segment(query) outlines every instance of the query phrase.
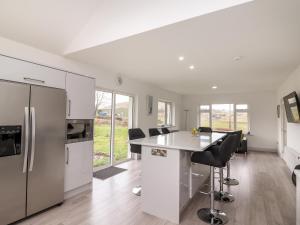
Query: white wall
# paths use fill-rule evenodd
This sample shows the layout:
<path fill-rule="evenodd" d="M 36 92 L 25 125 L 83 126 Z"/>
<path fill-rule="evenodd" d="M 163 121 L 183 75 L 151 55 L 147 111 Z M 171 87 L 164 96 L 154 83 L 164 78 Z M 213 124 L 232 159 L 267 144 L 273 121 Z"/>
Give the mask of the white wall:
<path fill-rule="evenodd" d="M 189 109 L 187 127 L 189 130 L 193 127 L 197 127 L 197 116 L 199 105 L 204 104 L 216 104 L 229 103 L 240 104 L 244 103 L 249 105 L 249 114 L 250 122 L 251 136 L 248 136 L 248 145 L 249 149 L 263 150 L 270 151 L 276 151 L 277 147 L 276 116 L 276 92 L 254 92 L 256 93 L 222 94 L 198 95 L 187 95 L 183 96 L 183 109 Z M 185 126 L 185 115 L 186 114 L 182 113 L 182 128 L 186 127 Z"/>
<path fill-rule="evenodd" d="M 300 92 L 300 65 L 288 78 L 280 87 L 277 92 L 277 102 L 279 105 L 283 97 L 287 95 L 293 91 L 296 91 L 299 96 Z M 300 144 L 299 140 L 300 128 L 300 124 L 291 123 L 287 123 L 287 146 L 291 148 L 292 148 L 300 153 Z M 279 129 L 278 128 L 279 140 L 281 144 L 281 135 L 280 129 Z M 280 120 L 278 120 L 278 127 L 280 128 L 280 124 Z"/>
<path fill-rule="evenodd" d="M 28 46 L 0 37 L 0 54 L 22 59 L 41 64 L 84 75 L 94 77 L 96 78 L 96 86 L 108 90 L 130 94 L 135 96 L 136 107 L 135 112 L 137 116 L 136 126 L 143 128 L 146 134 L 148 134 L 148 127 L 157 127 L 157 102 L 158 98 L 165 99 L 174 102 L 176 108 L 175 113 L 175 129 L 180 128 L 181 108 L 182 96 L 178 94 L 167 91 L 157 87 L 134 80 L 124 77 L 123 78 L 123 84 L 120 86 L 116 84 L 117 76 L 92 65 L 85 64 L 77 61 L 53 54 Z M 154 98 L 154 104 L 153 113 L 150 117 L 146 113 L 146 95 L 152 95 Z"/>
<path fill-rule="evenodd" d="M 300 124 L 292 123 L 287 123 L 287 145 L 285 149 L 282 148 L 282 144 L 281 121 L 282 120 L 278 119 L 278 131 L 277 129 L 278 134 L 279 152 L 281 156 L 286 162 L 291 171 L 292 170 L 293 170 L 295 165 L 300 163 L 300 161 L 297 159 L 300 155 L 300 143 L 299 139 L 300 131 Z M 287 95 L 293 91 L 297 91 L 298 97 L 300 94 L 300 64 L 299 66 L 287 79 L 278 89 L 277 92 L 277 104 L 280 104 L 282 102 L 282 98 Z"/>

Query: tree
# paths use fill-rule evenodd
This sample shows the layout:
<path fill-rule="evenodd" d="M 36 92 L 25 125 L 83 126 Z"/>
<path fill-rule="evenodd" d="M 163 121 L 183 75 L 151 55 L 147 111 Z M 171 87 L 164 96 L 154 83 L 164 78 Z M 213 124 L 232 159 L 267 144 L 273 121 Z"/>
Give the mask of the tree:
<path fill-rule="evenodd" d="M 98 91 L 96 91 L 95 98 L 95 114 L 97 117 L 97 112 L 102 103 L 103 103 L 105 96 L 104 92 Z"/>

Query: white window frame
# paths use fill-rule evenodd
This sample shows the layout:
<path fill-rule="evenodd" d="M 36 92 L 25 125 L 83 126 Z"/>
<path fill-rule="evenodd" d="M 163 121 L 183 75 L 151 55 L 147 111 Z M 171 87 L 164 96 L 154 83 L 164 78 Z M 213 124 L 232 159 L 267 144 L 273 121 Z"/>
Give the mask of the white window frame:
<path fill-rule="evenodd" d="M 157 127 L 170 127 L 175 126 L 174 119 L 175 112 L 174 114 L 175 108 L 174 103 L 170 101 L 161 99 L 158 99 L 157 105 L 158 107 L 159 102 L 164 103 L 165 103 L 165 116 L 164 114 L 165 120 L 165 124 L 161 125 L 157 124 Z M 170 124 L 166 124 L 168 116 L 167 113 L 168 109 L 167 111 L 167 105 L 169 104 L 171 108 L 170 109 Z M 157 122 L 158 120 L 158 110 L 157 112 Z"/>
<path fill-rule="evenodd" d="M 95 92 L 96 95 L 96 91 L 105 92 L 112 94 L 111 111 L 111 119 L 110 140 L 110 162 L 109 164 L 105 166 L 95 167 L 93 165 L 93 170 L 94 172 L 113 166 L 129 161 L 130 161 L 132 156 L 128 144 L 128 154 L 130 154 L 127 159 L 119 162 L 114 162 L 115 144 L 115 119 L 116 99 L 116 95 L 124 95 L 132 98 L 131 118 L 130 125 L 128 128 L 129 129 L 136 126 L 134 125 L 137 124 L 136 105 L 136 99 L 135 95 L 124 92 L 117 91 L 99 87 L 96 87 Z M 93 152 L 94 154 L 94 150 L 93 148 Z"/>
<path fill-rule="evenodd" d="M 215 104 L 203 104 L 199 105 L 198 110 L 198 117 L 197 121 L 198 127 L 201 126 L 201 113 L 209 113 L 209 126 L 212 127 L 212 105 L 225 104 L 232 104 L 234 109 L 233 114 L 234 112 L 234 128 L 236 131 L 237 123 L 237 118 L 236 116 L 237 112 L 247 112 L 248 120 L 248 130 L 246 133 L 246 134 L 250 133 L 251 129 L 250 124 L 250 117 L 249 108 L 249 104 L 245 103 L 239 103 L 235 104 L 231 103 L 217 103 L 219 104 L 213 103 Z M 236 106 L 239 105 L 247 105 L 247 109 L 237 109 Z M 201 106 L 209 106 L 209 108 L 208 110 L 204 109 L 201 109 Z"/>
<path fill-rule="evenodd" d="M 237 112 L 245 112 L 247 113 L 248 125 L 248 132 L 247 130 L 246 134 L 250 133 L 251 130 L 250 125 L 250 119 L 249 108 L 249 104 L 241 103 L 237 103 L 239 104 L 234 104 L 234 126 L 236 130 L 237 128 L 236 129 L 237 119 L 237 115 L 236 117 Z M 237 109 L 236 106 L 239 105 L 247 105 L 247 109 Z"/>
<path fill-rule="evenodd" d="M 199 106 L 198 121 L 198 125 L 201 126 L 201 113 L 209 113 L 209 127 L 213 126 L 212 125 L 212 117 L 211 119 L 212 113 L 212 109 L 211 104 L 203 104 Z M 201 106 L 209 106 L 209 109 L 201 109 Z"/>

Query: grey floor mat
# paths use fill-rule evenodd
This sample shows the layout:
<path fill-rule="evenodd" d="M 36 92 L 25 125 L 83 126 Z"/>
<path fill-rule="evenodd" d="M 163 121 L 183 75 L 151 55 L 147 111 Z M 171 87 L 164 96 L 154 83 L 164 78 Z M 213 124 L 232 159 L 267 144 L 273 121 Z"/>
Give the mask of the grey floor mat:
<path fill-rule="evenodd" d="M 94 177 L 99 179 L 104 180 L 120 173 L 126 171 L 126 169 L 116 167 L 112 166 L 113 167 L 109 167 L 98 171 L 93 173 L 93 175 Z"/>

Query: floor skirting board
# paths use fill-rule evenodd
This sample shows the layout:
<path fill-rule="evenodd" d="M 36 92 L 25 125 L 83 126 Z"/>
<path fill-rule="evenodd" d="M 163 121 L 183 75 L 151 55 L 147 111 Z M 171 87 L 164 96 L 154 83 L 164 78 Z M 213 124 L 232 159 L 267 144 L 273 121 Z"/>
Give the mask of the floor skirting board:
<path fill-rule="evenodd" d="M 251 151 L 267 152 L 271 152 L 276 153 L 278 152 L 278 150 L 274 148 L 268 148 L 254 147 L 248 147 L 248 150 Z"/>
<path fill-rule="evenodd" d="M 82 186 L 70 191 L 64 193 L 64 199 L 66 200 L 71 198 L 77 195 L 86 191 L 91 191 L 93 187 L 92 182 L 87 184 L 83 186 Z"/>

